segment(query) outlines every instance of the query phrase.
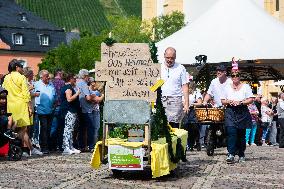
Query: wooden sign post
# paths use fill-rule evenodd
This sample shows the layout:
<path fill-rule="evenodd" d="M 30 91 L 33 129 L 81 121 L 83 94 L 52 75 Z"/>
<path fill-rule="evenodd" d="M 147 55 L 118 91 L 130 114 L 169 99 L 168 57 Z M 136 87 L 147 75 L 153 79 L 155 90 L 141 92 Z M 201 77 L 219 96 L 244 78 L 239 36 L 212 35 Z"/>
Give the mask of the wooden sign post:
<path fill-rule="evenodd" d="M 150 91 L 150 87 L 154 85 L 160 76 L 160 69 L 161 65 L 153 63 L 149 49 L 148 44 L 140 43 L 116 43 L 111 46 L 107 46 L 104 42 L 101 46 L 101 62 L 96 64 L 95 68 L 96 80 L 101 81 L 107 81 L 106 90 L 106 100 L 145 100 L 149 102 L 154 102 L 156 99 L 156 93 Z"/>

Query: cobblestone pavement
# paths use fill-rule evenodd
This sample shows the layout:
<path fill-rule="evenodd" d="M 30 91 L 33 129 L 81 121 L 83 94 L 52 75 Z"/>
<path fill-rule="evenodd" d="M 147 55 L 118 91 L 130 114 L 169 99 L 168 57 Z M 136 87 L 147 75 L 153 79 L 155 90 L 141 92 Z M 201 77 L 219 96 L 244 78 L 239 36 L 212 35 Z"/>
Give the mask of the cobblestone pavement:
<path fill-rule="evenodd" d="M 246 154 L 247 160 L 243 163 L 237 163 L 230 165 L 225 163 L 226 148 L 221 148 L 217 149 L 213 157 L 207 156 L 205 152 L 188 152 L 187 155 L 188 162 L 184 163 L 180 163 L 174 174 L 166 176 L 156 179 L 152 179 L 150 170 L 134 172 L 125 172 L 120 178 L 114 178 L 105 164 L 100 170 L 94 170 L 90 167 L 89 162 L 91 157 L 91 153 L 84 153 L 76 155 L 64 156 L 55 153 L 48 156 L 38 157 L 33 157 L 16 162 L 8 161 L 4 159 L 0 159 L 0 188 L 25 188 L 29 189 L 34 188 L 102 188 L 135 188 L 144 189 L 149 188 L 153 189 L 166 188 L 183 188 L 187 189 L 212 188 L 259 188 L 263 189 L 268 188 L 275 188 L 284 189 L 284 149 L 280 149 L 276 147 L 262 147 L 255 146 L 247 148 Z"/>

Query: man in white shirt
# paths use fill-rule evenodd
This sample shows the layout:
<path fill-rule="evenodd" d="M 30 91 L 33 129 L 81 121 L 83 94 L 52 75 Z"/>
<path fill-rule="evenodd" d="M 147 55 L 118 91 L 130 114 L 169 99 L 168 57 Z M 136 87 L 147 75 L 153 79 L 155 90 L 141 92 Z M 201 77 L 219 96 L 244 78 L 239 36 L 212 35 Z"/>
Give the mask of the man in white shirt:
<path fill-rule="evenodd" d="M 182 65 L 175 62 L 176 56 L 176 51 L 173 47 L 168 47 L 165 51 L 164 55 L 165 61 L 161 66 L 161 77 L 165 82 L 161 89 L 162 89 L 162 101 L 164 106 L 168 121 L 172 127 L 178 128 L 183 115 L 183 110 L 186 114 L 189 109 L 189 102 L 188 85 L 188 81 L 186 75 L 186 70 Z M 184 104 L 182 101 L 182 96 L 184 96 Z"/>
<path fill-rule="evenodd" d="M 217 78 L 216 78 L 212 80 L 206 95 L 205 94 L 204 100 L 204 104 L 207 104 L 210 99 L 213 98 L 214 100 L 214 106 L 218 107 L 222 106 L 221 99 L 222 98 L 220 98 L 226 85 L 231 84 L 232 84 L 232 79 L 227 77 L 226 67 L 223 65 L 219 65 L 216 70 L 217 72 Z"/>

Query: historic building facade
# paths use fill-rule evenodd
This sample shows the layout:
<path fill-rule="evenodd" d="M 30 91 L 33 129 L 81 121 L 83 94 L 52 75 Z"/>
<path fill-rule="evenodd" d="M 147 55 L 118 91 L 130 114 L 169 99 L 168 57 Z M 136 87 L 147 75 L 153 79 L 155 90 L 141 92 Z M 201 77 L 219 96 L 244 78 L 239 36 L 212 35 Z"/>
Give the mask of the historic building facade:
<path fill-rule="evenodd" d="M 15 3 L 14 0 L 0 0 L 0 74 L 5 74 L 8 72 L 7 68 L 9 62 L 13 59 L 19 59 L 24 60 L 26 65 L 32 68 L 35 73 L 39 72 L 38 71 L 38 63 L 39 65 L 46 52 L 56 47 L 62 43 L 66 43 L 66 36 L 64 30 L 55 26 L 30 12 L 24 9 Z"/>
<path fill-rule="evenodd" d="M 180 11 L 184 13 L 187 13 L 190 9 L 189 5 L 195 5 L 194 3 L 190 3 L 191 0 L 142 0 L 142 19 L 146 20 L 151 19 L 158 16 L 170 13 L 173 11 Z M 278 19 L 284 22 L 284 0 L 252 0 L 254 1 L 262 7 L 272 15 Z M 216 0 L 206 0 L 206 4 L 211 4 Z M 185 16 L 188 22 L 189 18 L 190 19 L 186 14 Z"/>

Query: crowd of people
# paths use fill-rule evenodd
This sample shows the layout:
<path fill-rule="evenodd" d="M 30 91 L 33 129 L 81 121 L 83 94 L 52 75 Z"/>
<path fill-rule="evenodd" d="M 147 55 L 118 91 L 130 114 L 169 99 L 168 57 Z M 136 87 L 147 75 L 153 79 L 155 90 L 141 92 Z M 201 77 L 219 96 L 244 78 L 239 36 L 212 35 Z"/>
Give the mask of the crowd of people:
<path fill-rule="evenodd" d="M 14 59 L 9 64 L 8 69 L 9 73 L 4 77 L 2 86 L 7 93 L 6 98 L 7 98 L 6 109 L 3 113 L 9 117 L 11 123 L 6 125 L 6 130 L 4 135 L 12 139 L 16 137 L 20 138 L 22 142 L 23 152 L 23 156 L 40 155 L 48 154 L 52 151 L 60 151 L 64 155 L 69 155 L 84 152 L 92 152 L 98 139 L 98 134 L 100 126 L 100 103 L 104 98 L 102 83 L 95 81 L 90 75 L 89 71 L 85 69 L 80 70 L 78 75 L 63 72 L 62 70 L 56 70 L 54 76 L 46 70 L 39 71 L 39 79 L 35 80 L 34 74 L 31 68 L 27 67 L 23 68 L 23 61 Z M 13 135 L 17 132 L 17 136 Z"/>
<path fill-rule="evenodd" d="M 203 94 L 196 88 L 196 84 L 186 76 L 186 71 L 183 66 L 175 62 L 176 56 L 176 50 L 170 47 L 165 50 L 164 56 L 165 60 L 161 70 L 161 78 L 166 82 L 162 87 L 163 102 L 168 121 L 172 127 L 179 127 L 178 123 L 182 121 L 185 129 L 188 130 L 188 140 L 187 149 L 192 151 L 195 145 L 197 150 L 201 150 L 201 146 L 205 143 L 205 131 L 207 126 L 199 123 L 196 118 L 195 107 L 205 106 L 218 107 L 225 107 L 224 125 L 222 124 L 225 133 L 225 137 L 228 154 L 226 161 L 229 163 L 235 163 L 235 155 L 239 156 L 238 162 L 245 162 L 245 150 L 247 146 L 255 146 L 253 145 L 265 146 L 269 145 L 284 148 L 284 93 L 280 93 L 278 98 L 274 96 L 270 102 L 265 98 L 260 95 L 254 95 L 250 86 L 240 81 L 241 73 L 237 66 L 232 68 L 230 77 L 227 76 L 227 68 L 223 65 L 217 66 L 216 73 L 217 77 L 211 81 L 208 91 Z"/>
<path fill-rule="evenodd" d="M 28 67 L 23 67 L 22 61 L 14 59 L 9 64 L 8 69 L 9 73 L 4 77 L 0 94 L 1 115 L 7 115 L 6 128 L 4 135 L 10 138 L 14 138 L 12 130 L 15 130 L 22 142 L 24 152 L 22 156 L 41 155 L 48 154 L 52 151 L 60 151 L 64 156 L 84 152 L 92 152 L 99 137 L 100 120 L 100 104 L 104 99 L 103 84 L 94 80 L 90 75 L 89 71 L 85 69 L 80 70 L 78 75 L 71 74 L 58 70 L 52 75 L 46 70 L 41 70 L 38 75 L 40 79 L 36 80 L 33 71 Z M 188 133 L 188 140 L 187 149 L 193 151 L 195 146 L 199 152 L 206 143 L 205 139 L 207 125 L 198 123 L 195 108 L 203 106 L 225 107 L 225 121 L 221 126 L 224 130 L 228 155 L 226 160 L 229 164 L 235 162 L 235 155 L 239 156 L 239 162 L 245 162 L 245 149 L 249 146 L 278 146 L 284 149 L 284 93 L 280 93 L 278 98 L 274 96 L 270 101 L 260 95 L 253 95 L 251 87 L 240 80 L 241 72 L 235 68 L 230 71 L 231 75 L 227 75 L 227 68 L 223 65 L 219 65 L 216 70 L 216 78 L 212 80 L 208 90 L 203 93 L 199 90 L 193 80 L 189 78 L 184 66 L 175 62 L 176 50 L 169 46 L 164 53 L 165 62 L 161 66 L 161 77 L 165 82 L 162 88 L 162 100 L 169 124 L 173 127 L 179 127 L 181 122 Z M 6 106 L 3 99 L 7 98 Z"/>

